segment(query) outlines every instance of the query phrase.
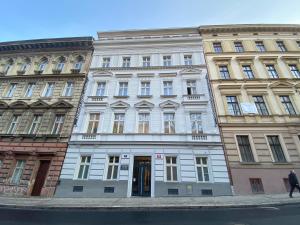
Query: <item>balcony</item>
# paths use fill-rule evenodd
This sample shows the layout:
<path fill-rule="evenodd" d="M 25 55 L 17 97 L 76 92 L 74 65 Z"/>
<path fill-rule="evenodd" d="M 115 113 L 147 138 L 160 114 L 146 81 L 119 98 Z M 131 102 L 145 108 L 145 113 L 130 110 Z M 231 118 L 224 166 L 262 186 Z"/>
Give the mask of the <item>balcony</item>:
<path fill-rule="evenodd" d="M 107 96 L 88 96 L 85 102 L 86 105 L 92 105 L 103 106 L 107 106 L 108 102 L 107 101 Z"/>
<path fill-rule="evenodd" d="M 183 99 L 182 104 L 185 105 L 204 104 L 206 105 L 208 102 L 207 98 L 206 98 L 205 94 L 193 94 L 191 95 L 183 95 Z"/>

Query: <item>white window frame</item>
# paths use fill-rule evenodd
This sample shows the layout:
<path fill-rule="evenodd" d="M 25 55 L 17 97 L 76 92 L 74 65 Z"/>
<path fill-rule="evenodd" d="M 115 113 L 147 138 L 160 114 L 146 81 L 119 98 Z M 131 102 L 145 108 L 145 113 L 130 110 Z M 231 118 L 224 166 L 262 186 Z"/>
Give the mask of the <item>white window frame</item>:
<path fill-rule="evenodd" d="M 194 159 L 196 174 L 197 183 L 208 183 L 212 182 L 212 178 L 211 169 L 210 159 L 209 156 L 205 155 L 207 156 L 201 155 L 195 155 Z M 198 167 L 201 167 L 202 172 L 203 176 L 204 179 L 204 172 L 203 167 L 207 167 L 207 170 L 209 178 L 208 181 L 205 181 L 205 179 L 201 181 L 199 179 L 198 171 Z M 197 158 L 206 158 L 207 162 L 206 166 L 203 166 L 202 168 L 203 163 L 202 165 L 202 161 L 201 159 L 201 164 L 197 164 Z"/>
<path fill-rule="evenodd" d="M 55 117 L 52 128 L 51 134 L 55 135 L 59 135 L 61 132 L 63 128 L 65 117 L 65 115 L 63 114 L 59 114 L 55 115 Z M 56 128 L 56 124 L 58 124 L 57 126 Z"/>
<path fill-rule="evenodd" d="M 114 112 L 113 116 L 113 120 L 112 133 L 115 134 L 124 134 L 125 132 L 125 119 L 126 113 L 124 112 Z M 116 120 L 116 114 L 121 115 L 123 116 L 123 120 L 121 119 Z M 114 132 L 114 127 L 116 121 L 118 123 L 117 126 L 117 132 Z M 120 132 L 120 127 L 121 127 L 120 125 L 123 121 L 123 129 L 121 133 Z"/>
<path fill-rule="evenodd" d="M 191 133 L 194 134 L 199 134 L 203 132 L 203 128 L 202 117 L 202 113 L 200 112 L 191 112 L 189 113 L 190 125 Z M 199 120 L 201 121 L 197 120 L 192 120 L 192 114 L 199 114 L 201 119 Z M 197 127 L 197 132 L 195 133 L 193 133 L 193 128 L 192 124 L 193 126 L 193 121 L 196 121 Z M 201 130 L 198 129 L 199 125 L 200 122 Z"/>
<path fill-rule="evenodd" d="M 103 57 L 102 60 L 102 66 L 103 68 L 107 68 L 110 67 L 111 59 L 110 57 Z"/>
<path fill-rule="evenodd" d="M 165 55 L 162 57 L 163 61 L 163 66 L 172 66 L 172 55 Z"/>
<path fill-rule="evenodd" d="M 81 155 L 79 156 L 77 166 L 76 171 L 74 175 L 74 179 L 77 180 L 88 180 L 89 178 L 90 170 L 92 163 L 91 164 L 92 160 L 92 155 L 86 154 L 88 155 Z M 83 177 L 79 178 L 80 167 L 83 166 L 83 169 L 82 176 Z M 88 177 L 84 178 L 84 175 L 87 167 L 88 166 L 87 176 Z M 87 157 L 85 161 L 83 163 L 82 160 L 83 157 Z M 87 163 L 87 158 L 90 157 L 90 161 L 88 162 Z"/>
<path fill-rule="evenodd" d="M 131 67 L 131 57 L 129 56 L 125 56 L 123 57 L 122 58 L 122 67 L 127 68 Z"/>
<path fill-rule="evenodd" d="M 190 80 L 186 80 L 186 94 L 189 95 L 193 95 L 197 94 L 197 82 L 196 80 L 192 80 L 188 79 Z M 190 88 L 191 92 L 191 94 L 188 93 L 188 88 Z"/>
<path fill-rule="evenodd" d="M 184 57 L 184 65 L 193 65 L 193 58 L 192 54 L 185 54 Z"/>
<path fill-rule="evenodd" d="M 173 85 L 173 81 L 171 80 L 164 80 L 162 86 L 163 84 L 163 95 L 166 96 L 170 96 L 174 95 Z M 167 83 L 171 83 L 171 85 L 164 85 Z"/>
<path fill-rule="evenodd" d="M 29 84 L 28 82 L 24 95 L 25 98 L 29 98 L 32 97 L 34 89 L 35 89 L 36 83 L 30 82 Z"/>
<path fill-rule="evenodd" d="M 174 111 L 166 111 L 164 112 L 163 113 L 163 119 L 162 117 L 163 123 L 162 122 L 163 127 L 163 132 L 161 133 L 166 134 L 176 134 L 176 115 Z M 165 114 L 173 114 L 174 118 L 173 116 L 174 120 L 173 118 L 174 128 L 174 133 L 170 132 L 170 126 L 171 128 L 170 123 L 171 122 L 173 121 L 169 120 L 167 121 L 169 122 L 168 125 L 169 123 L 168 128 L 169 132 L 167 133 L 165 133 Z"/>
<path fill-rule="evenodd" d="M 116 96 L 119 96 L 128 97 L 128 93 L 129 83 L 128 81 L 119 81 L 118 86 L 118 95 Z M 122 84 L 126 84 L 124 87 L 120 85 Z"/>
<path fill-rule="evenodd" d="M 18 83 L 17 85 L 17 83 L 10 83 L 10 86 L 9 86 L 7 91 L 5 95 L 6 98 L 12 98 L 17 88 Z"/>
<path fill-rule="evenodd" d="M 55 82 L 47 82 L 44 89 L 42 96 L 43 97 L 48 98 L 53 96 L 53 94 L 55 86 Z"/>
<path fill-rule="evenodd" d="M 137 133 L 142 134 L 146 134 L 150 133 L 150 112 L 140 111 L 141 112 L 137 112 Z M 149 120 L 140 120 L 140 114 L 144 114 L 146 115 L 147 113 L 147 119 Z M 148 132 L 145 132 L 145 129 L 148 122 Z M 142 126 L 142 132 L 140 132 L 140 123 Z"/>
<path fill-rule="evenodd" d="M 73 94 L 74 86 L 74 82 L 72 81 L 67 81 L 64 88 L 63 95 L 65 97 L 71 97 Z M 70 86 L 68 85 L 71 84 Z"/>
<path fill-rule="evenodd" d="M 15 166 L 14 171 L 11 177 L 10 182 L 12 184 L 18 185 L 20 183 L 24 170 L 26 164 L 26 160 L 22 159 L 17 159 L 16 162 Z"/>
<path fill-rule="evenodd" d="M 39 130 L 41 123 L 42 119 L 42 115 L 34 115 L 33 119 L 31 123 L 30 128 L 28 131 L 28 134 L 37 134 Z"/>
<path fill-rule="evenodd" d="M 119 155 L 108 155 L 107 160 L 107 164 L 105 176 L 105 180 L 113 181 L 118 180 L 119 180 L 120 170 L 120 166 L 121 156 Z M 114 169 L 117 165 L 117 177 L 115 178 L 113 178 L 113 175 Z M 108 173 L 110 165 L 112 168 L 112 172 L 110 178 L 108 177 Z M 117 164 L 115 161 L 116 161 L 116 157 L 118 157 L 119 160 Z M 110 162 L 110 157 L 113 157 L 113 162 Z"/>
<path fill-rule="evenodd" d="M 180 160 L 178 155 L 165 155 L 164 159 L 165 167 L 164 165 L 165 175 L 165 182 L 178 182 L 180 181 L 179 176 L 179 162 L 178 164 L 179 160 Z M 171 163 L 168 164 L 167 161 L 167 157 L 171 157 L 172 158 L 175 157 L 176 159 L 176 164 L 173 164 L 172 159 L 171 159 Z M 171 167 L 171 180 L 168 180 L 167 172 L 167 168 L 168 166 Z M 173 171 L 173 167 L 176 167 L 176 172 L 177 178 L 178 179 L 174 180 Z"/>
<path fill-rule="evenodd" d="M 140 95 L 143 96 L 147 96 L 151 95 L 151 82 L 149 81 L 141 81 L 140 84 Z M 143 86 L 143 84 L 148 84 L 150 85 Z"/>
<path fill-rule="evenodd" d="M 151 56 L 143 56 L 142 59 L 142 66 L 145 67 L 150 67 L 151 65 Z"/>
<path fill-rule="evenodd" d="M 97 81 L 96 84 L 95 92 L 95 96 L 97 96 L 101 97 L 105 96 L 106 92 L 106 90 L 107 82 L 105 81 Z M 101 92 L 102 92 L 104 93 L 100 93 L 100 94 L 99 96 L 98 91 Z M 100 87 L 102 88 L 99 88 Z M 100 90 L 102 91 L 99 91 Z"/>
<path fill-rule="evenodd" d="M 12 119 L 11 119 L 9 127 L 7 131 L 8 134 L 15 134 L 16 131 L 18 127 L 20 118 L 22 116 L 18 115 L 13 115 Z"/>
<path fill-rule="evenodd" d="M 86 133 L 91 134 L 97 134 L 99 130 L 101 117 L 101 113 L 90 112 L 88 115 L 88 117 L 86 129 Z M 90 132 L 88 132 L 90 122 L 91 124 L 92 122 L 92 130 L 94 129 L 97 124 L 97 126 L 96 133 Z M 91 120 L 91 114 L 95 115 L 98 114 L 99 118 L 98 120 L 95 119 Z"/>

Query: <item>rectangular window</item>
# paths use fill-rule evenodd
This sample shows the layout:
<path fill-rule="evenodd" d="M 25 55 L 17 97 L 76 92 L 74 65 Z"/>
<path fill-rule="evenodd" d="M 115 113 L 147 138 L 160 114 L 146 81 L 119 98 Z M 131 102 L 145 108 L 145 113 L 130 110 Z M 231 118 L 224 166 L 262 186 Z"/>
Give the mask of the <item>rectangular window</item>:
<path fill-rule="evenodd" d="M 244 74 L 247 79 L 252 79 L 256 78 L 254 76 L 254 74 L 250 65 L 244 65 L 242 66 L 243 72 Z"/>
<path fill-rule="evenodd" d="M 269 115 L 267 107 L 264 100 L 263 96 L 253 96 L 253 99 L 259 114 L 262 115 Z"/>
<path fill-rule="evenodd" d="M 255 162 L 253 154 L 249 140 L 249 139 L 248 135 L 238 135 L 237 138 L 238 145 L 241 157 L 242 162 Z"/>
<path fill-rule="evenodd" d="M 104 96 L 105 95 L 105 91 L 106 83 L 104 82 L 99 82 L 97 83 L 96 96 Z"/>
<path fill-rule="evenodd" d="M 102 60 L 102 67 L 105 68 L 110 67 L 110 57 L 104 57 Z"/>
<path fill-rule="evenodd" d="M 192 65 L 192 55 L 184 55 L 184 64 L 187 65 Z"/>
<path fill-rule="evenodd" d="M 250 183 L 253 195 L 254 194 L 263 194 L 264 192 L 263 183 L 262 185 L 262 180 L 259 178 L 250 178 L 249 181 L 250 179 Z"/>
<path fill-rule="evenodd" d="M 63 126 L 64 120 L 64 115 L 56 115 L 53 126 L 52 131 L 51 133 L 54 134 L 60 134 L 61 131 Z"/>
<path fill-rule="evenodd" d="M 96 134 L 97 132 L 97 131 L 99 124 L 100 114 L 98 113 L 90 113 L 89 117 L 89 121 L 87 129 L 87 133 L 92 134 Z"/>
<path fill-rule="evenodd" d="M 173 82 L 171 81 L 164 81 L 163 84 L 164 95 L 173 95 Z"/>
<path fill-rule="evenodd" d="M 216 42 L 214 43 L 213 44 L 214 51 L 215 53 L 219 53 L 223 52 L 223 51 L 222 47 L 221 42 Z"/>
<path fill-rule="evenodd" d="M 43 97 L 51 97 L 53 95 L 54 85 L 56 83 L 52 82 L 48 82 L 46 85 L 43 95 Z"/>
<path fill-rule="evenodd" d="M 10 121 L 10 125 L 7 132 L 9 134 L 15 134 L 16 131 L 18 126 L 20 116 L 18 115 L 14 115 L 12 118 L 11 123 Z"/>
<path fill-rule="evenodd" d="M 296 112 L 291 101 L 289 96 L 279 96 L 282 104 L 283 104 L 284 107 L 286 111 L 289 115 L 296 115 Z"/>
<path fill-rule="evenodd" d="M 202 126 L 201 113 L 191 113 L 190 115 L 191 125 L 191 129 L 193 134 L 197 134 L 202 133 Z"/>
<path fill-rule="evenodd" d="M 87 179 L 88 177 L 89 170 L 91 161 L 91 156 L 81 156 L 79 168 L 78 174 L 77 178 L 80 179 Z"/>
<path fill-rule="evenodd" d="M 67 82 L 65 86 L 65 87 L 64 91 L 63 96 L 69 97 L 72 96 L 73 92 L 74 84 L 73 82 Z"/>
<path fill-rule="evenodd" d="M 29 98 L 30 96 L 31 98 L 36 85 L 35 83 L 28 83 L 24 96 L 25 97 Z"/>
<path fill-rule="evenodd" d="M 208 182 L 209 180 L 208 162 L 208 158 L 206 157 L 196 157 L 196 164 L 198 177 L 198 181 L 203 182 Z"/>
<path fill-rule="evenodd" d="M 274 65 L 266 65 L 267 70 L 270 77 L 273 78 L 279 78 L 279 76 L 276 69 Z"/>
<path fill-rule="evenodd" d="M 125 67 L 130 67 L 130 57 L 123 57 L 123 62 L 122 66 Z"/>
<path fill-rule="evenodd" d="M 237 52 L 244 52 L 244 48 L 242 44 L 242 42 L 234 42 L 235 50 Z"/>
<path fill-rule="evenodd" d="M 149 113 L 139 113 L 138 115 L 139 119 L 138 126 L 138 132 L 141 133 L 149 133 L 149 121 L 150 117 Z"/>
<path fill-rule="evenodd" d="M 145 81 L 141 82 L 141 95 L 144 96 L 149 96 L 150 94 L 150 82 L 148 81 Z"/>
<path fill-rule="evenodd" d="M 297 66 L 298 65 L 293 64 L 289 64 L 289 67 L 291 72 L 295 77 L 296 78 L 300 78 L 300 72 Z"/>
<path fill-rule="evenodd" d="M 144 57 L 143 58 L 143 67 L 149 67 L 151 64 L 151 60 L 150 56 L 146 56 Z"/>
<path fill-rule="evenodd" d="M 276 42 L 278 47 L 279 51 L 284 52 L 288 51 L 287 50 L 285 45 L 283 41 L 278 41 Z"/>
<path fill-rule="evenodd" d="M 114 118 L 113 133 L 116 134 L 122 134 L 124 131 L 124 120 L 125 114 L 123 113 L 115 113 L 114 116 L 115 116 Z"/>
<path fill-rule="evenodd" d="M 173 156 L 166 156 L 166 175 L 167 181 L 176 181 L 178 180 L 177 173 L 177 157 Z"/>
<path fill-rule="evenodd" d="M 167 134 L 174 134 L 175 132 L 175 119 L 174 121 L 175 114 L 173 113 L 164 113 L 164 133 Z"/>
<path fill-rule="evenodd" d="M 6 95 L 4 96 L 9 98 L 13 97 L 15 91 L 17 87 L 17 83 L 11 83 L 8 90 L 7 91 Z"/>
<path fill-rule="evenodd" d="M 167 56 L 163 56 L 163 66 L 171 66 L 172 62 L 171 64 L 171 56 L 169 55 Z"/>
<path fill-rule="evenodd" d="M 188 80 L 187 82 L 186 80 L 187 90 L 187 95 L 192 95 L 197 94 L 196 87 L 196 81 L 192 80 Z"/>
<path fill-rule="evenodd" d="M 227 66 L 225 65 L 221 65 L 219 66 L 219 70 L 221 78 L 222 79 L 230 79 L 230 74 Z"/>
<path fill-rule="evenodd" d="M 119 156 L 109 156 L 108 168 L 107 173 L 107 180 L 116 180 L 118 178 L 119 164 Z"/>
<path fill-rule="evenodd" d="M 300 41 L 297 41 L 297 44 L 300 49 Z"/>
<path fill-rule="evenodd" d="M 236 96 L 226 96 L 227 101 L 228 109 L 230 115 L 241 115 L 241 113 L 238 101 Z"/>
<path fill-rule="evenodd" d="M 128 96 L 128 82 L 119 82 L 119 94 L 117 95 L 122 96 Z"/>
<path fill-rule="evenodd" d="M 264 41 L 256 41 L 255 44 L 256 42 L 256 47 L 259 52 L 265 52 L 266 50 L 265 46 L 263 42 Z"/>
<path fill-rule="evenodd" d="M 32 122 L 32 123 L 28 132 L 30 134 L 36 134 L 38 132 L 41 122 L 42 116 L 40 115 L 34 115 Z"/>
<path fill-rule="evenodd" d="M 273 157 L 275 162 L 286 162 L 286 158 L 283 151 L 279 138 L 279 136 L 273 135 L 269 135 L 271 136 L 267 136 L 268 142 L 272 152 Z"/>
<path fill-rule="evenodd" d="M 17 185 L 19 184 L 24 170 L 25 164 L 26 161 L 24 160 L 17 160 L 15 168 L 13 174 L 11 178 L 11 183 Z"/>

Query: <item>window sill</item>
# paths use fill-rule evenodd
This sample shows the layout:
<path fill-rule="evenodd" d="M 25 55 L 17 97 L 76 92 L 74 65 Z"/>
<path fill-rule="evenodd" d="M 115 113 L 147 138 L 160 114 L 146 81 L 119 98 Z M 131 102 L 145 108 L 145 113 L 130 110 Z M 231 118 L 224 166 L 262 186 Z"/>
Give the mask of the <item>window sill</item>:
<path fill-rule="evenodd" d="M 177 97 L 177 95 L 160 95 L 161 98 L 173 98 Z"/>
<path fill-rule="evenodd" d="M 152 95 L 137 95 L 138 98 L 152 98 Z"/>
<path fill-rule="evenodd" d="M 74 97 L 72 96 L 60 96 L 59 99 L 72 99 Z"/>
<path fill-rule="evenodd" d="M 45 100 L 51 100 L 52 97 L 40 97 L 40 99 Z"/>
<path fill-rule="evenodd" d="M 240 162 L 241 165 L 259 165 L 262 163 L 258 162 Z"/>
<path fill-rule="evenodd" d="M 273 162 L 273 165 L 293 165 L 293 163 L 291 162 Z"/>
<path fill-rule="evenodd" d="M 118 98 L 122 99 L 129 98 L 129 96 L 114 96 L 114 98 Z"/>

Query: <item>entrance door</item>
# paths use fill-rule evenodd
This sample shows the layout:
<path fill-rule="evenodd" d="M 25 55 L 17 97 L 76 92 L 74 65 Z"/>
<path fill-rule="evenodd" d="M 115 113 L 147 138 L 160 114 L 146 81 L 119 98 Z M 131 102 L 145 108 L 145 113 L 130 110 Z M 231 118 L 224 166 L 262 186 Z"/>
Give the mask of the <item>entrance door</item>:
<path fill-rule="evenodd" d="M 151 194 L 151 157 L 145 156 L 139 156 L 134 158 L 133 176 L 132 187 L 132 196 L 150 196 Z"/>
<path fill-rule="evenodd" d="M 36 177 L 33 189 L 31 195 L 34 196 L 40 196 L 42 188 L 43 188 L 48 171 L 50 164 L 50 160 L 42 160 L 41 159 L 40 164 Z"/>

